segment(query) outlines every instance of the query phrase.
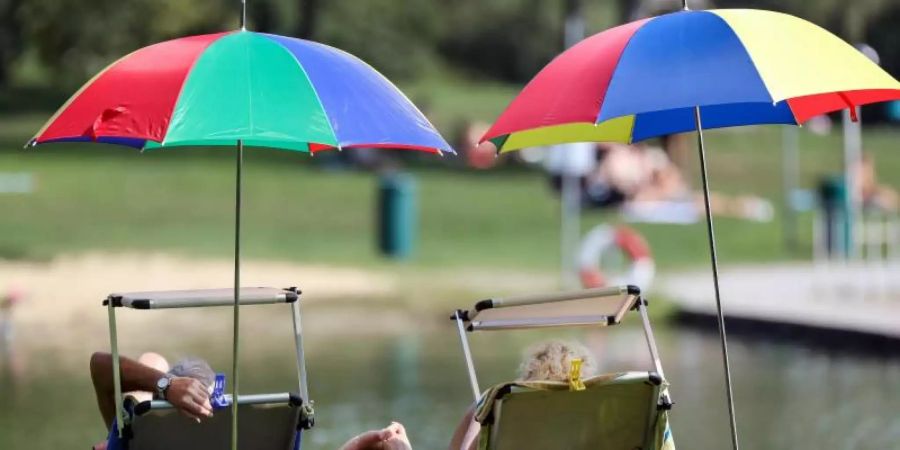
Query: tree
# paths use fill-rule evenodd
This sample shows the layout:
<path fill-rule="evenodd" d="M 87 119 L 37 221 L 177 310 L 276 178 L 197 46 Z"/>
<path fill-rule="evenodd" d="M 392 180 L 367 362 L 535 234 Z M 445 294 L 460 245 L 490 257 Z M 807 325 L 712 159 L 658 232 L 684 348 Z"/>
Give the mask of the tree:
<path fill-rule="evenodd" d="M 359 57 L 392 79 L 410 78 L 421 75 L 435 66 L 436 58 L 435 48 L 445 29 L 441 12 L 443 8 L 442 4 L 431 0 L 328 0 L 316 11 L 314 32 L 316 40 L 345 50 Z"/>
<path fill-rule="evenodd" d="M 0 0 L 0 86 L 6 86 L 9 80 L 12 65 L 23 52 L 24 46 L 21 23 L 19 19 L 19 13 L 24 0 Z"/>
<path fill-rule="evenodd" d="M 320 4 L 318 0 L 301 0 L 301 6 L 299 12 L 298 23 L 296 32 L 296 36 L 305 39 L 313 39 L 319 14 Z"/>
<path fill-rule="evenodd" d="M 254 0 L 248 7 L 247 16 L 253 31 L 276 33 L 280 28 L 279 14 L 276 6 L 270 1 Z"/>
<path fill-rule="evenodd" d="M 219 0 L 196 0 L 189 2 L 178 0 L 132 0 L 126 3 L 116 0 L 29 0 L 21 6 L 18 18 L 25 40 L 50 73 L 52 81 L 60 87 L 68 89 L 83 82 L 106 65 L 131 51 L 149 44 L 186 35 L 235 29 L 238 23 L 239 10 L 233 1 Z"/>

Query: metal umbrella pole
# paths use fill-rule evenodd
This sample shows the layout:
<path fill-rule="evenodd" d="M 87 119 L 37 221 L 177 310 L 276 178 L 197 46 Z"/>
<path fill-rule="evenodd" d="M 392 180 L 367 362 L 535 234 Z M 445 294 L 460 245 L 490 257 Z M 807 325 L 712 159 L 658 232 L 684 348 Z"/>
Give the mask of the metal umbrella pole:
<path fill-rule="evenodd" d="M 783 236 L 785 247 L 794 254 L 798 251 L 797 212 L 794 205 L 793 195 L 796 190 L 796 182 L 799 178 L 799 138 L 798 127 L 783 127 L 782 142 L 782 185 L 784 206 Z"/>
<path fill-rule="evenodd" d="M 241 30 L 246 30 L 246 0 L 241 0 L 241 9 L 240 24 Z"/>
<path fill-rule="evenodd" d="M 842 111 L 842 122 L 844 154 L 844 197 L 843 201 L 845 205 L 843 218 L 844 224 L 843 233 L 839 240 L 841 244 L 838 248 L 843 250 L 843 257 L 845 261 L 852 261 L 861 256 L 856 237 L 857 224 L 860 218 L 858 201 L 854 191 L 859 182 L 854 169 L 860 166 L 862 159 L 862 136 L 861 111 L 859 107 L 853 105 Z"/>
<path fill-rule="evenodd" d="M 732 446 L 734 450 L 739 448 L 737 433 L 731 376 L 725 325 L 720 293 L 717 256 L 714 227 L 711 211 L 709 185 L 701 118 L 700 106 L 694 108 L 695 121 L 698 139 L 698 145 L 704 198 L 705 214 L 707 228 L 717 312 L 717 319 L 725 374 L 726 392 L 730 422 Z"/>
<path fill-rule="evenodd" d="M 560 236 L 561 274 L 560 279 L 562 287 L 567 289 L 574 288 L 577 282 L 575 275 L 577 271 L 575 264 L 578 243 L 581 231 L 581 208 L 580 177 L 576 172 L 576 163 L 572 161 L 578 159 L 570 152 L 566 152 L 562 162 L 560 194 L 561 199 L 560 220 Z M 565 6 L 564 35 L 564 47 L 568 49 L 575 45 L 585 37 L 585 26 L 582 0 L 567 0 Z M 568 144 L 571 151 L 580 144 Z"/>
<path fill-rule="evenodd" d="M 238 401 L 239 371 L 238 367 L 239 355 L 239 322 L 240 300 L 240 234 L 241 212 L 243 141 L 239 139 L 236 146 L 236 174 L 235 197 L 235 230 L 234 253 L 234 291 L 233 324 L 232 385 L 232 433 L 231 446 L 232 450 L 238 450 Z M 246 30 L 246 0 L 241 0 L 240 27 L 242 31 Z"/>
<path fill-rule="evenodd" d="M 704 201 L 705 213 L 715 296 L 717 311 L 717 321 L 720 340 L 725 378 L 726 392 L 732 446 L 733 450 L 739 450 L 739 445 L 735 414 L 732 384 L 731 379 L 730 362 L 727 345 L 727 338 L 720 292 L 717 253 L 714 226 L 712 217 L 708 176 L 702 126 L 700 105 L 694 107 L 695 122 L 698 140 L 698 146 Z M 690 11 L 686 0 L 682 0 L 683 10 Z"/>
<path fill-rule="evenodd" d="M 236 151 L 236 178 L 235 201 L 235 224 L 234 257 L 234 297 L 233 320 L 232 389 L 232 450 L 237 450 L 238 436 L 238 379 L 239 333 L 240 277 L 240 238 L 242 175 L 242 165 L 243 141 L 238 139 Z"/>

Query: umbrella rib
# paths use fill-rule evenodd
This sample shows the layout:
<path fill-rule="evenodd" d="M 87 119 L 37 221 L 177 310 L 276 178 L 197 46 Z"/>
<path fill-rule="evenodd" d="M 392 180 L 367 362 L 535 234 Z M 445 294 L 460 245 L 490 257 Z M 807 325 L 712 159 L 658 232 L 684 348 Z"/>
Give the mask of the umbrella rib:
<path fill-rule="evenodd" d="M 615 119 L 617 117 L 612 117 L 602 120 L 601 119 L 603 110 L 607 103 L 606 101 L 607 95 L 610 91 L 619 69 L 619 64 L 637 35 L 643 27 L 643 25 L 634 30 L 631 36 L 628 37 L 619 54 L 616 60 L 616 62 L 607 82 L 606 88 L 603 93 L 601 99 L 594 121 L 595 125 L 607 120 Z M 637 118 L 637 114 L 634 114 L 636 123 Z M 646 19 L 645 23 L 650 21 L 652 19 Z"/>
<path fill-rule="evenodd" d="M 165 130 L 162 134 L 162 139 L 159 141 L 153 141 L 158 143 L 162 146 L 165 146 L 165 143 L 172 125 L 172 121 L 176 111 L 177 111 L 180 101 L 184 92 L 184 88 L 194 69 L 197 63 L 201 58 L 204 52 L 217 42 L 223 37 L 227 35 L 225 32 L 220 37 L 208 44 L 197 56 L 191 63 L 187 71 L 186 71 L 177 95 L 170 111 L 168 115 L 168 121 Z"/>
<path fill-rule="evenodd" d="M 296 63 L 299 70 L 307 80 L 309 82 L 310 88 L 318 103 L 325 118 L 335 142 L 336 147 L 339 151 L 342 150 L 341 143 L 337 136 L 337 133 L 317 89 L 315 87 L 312 79 L 295 54 L 288 50 L 282 45 L 279 44 L 279 48 L 290 56 Z M 307 147 L 311 156 L 315 153 L 309 148 L 309 142 L 307 142 Z"/>
<path fill-rule="evenodd" d="M 756 73 L 766 92 L 769 96 L 773 106 L 777 104 L 779 100 L 776 100 L 777 96 L 773 94 L 773 92 L 763 75 L 760 71 L 751 53 L 742 39 L 741 35 L 737 32 L 725 18 L 717 14 L 713 11 L 708 11 L 722 21 L 733 35 L 740 46 L 743 50 L 747 58 L 750 62 L 750 66 Z"/>
<path fill-rule="evenodd" d="M 794 125 L 801 127 L 802 127 L 802 125 L 799 120 L 790 102 L 788 100 L 790 99 L 785 99 L 781 101 L 785 102 L 786 106 L 790 112 L 794 122 Z"/>

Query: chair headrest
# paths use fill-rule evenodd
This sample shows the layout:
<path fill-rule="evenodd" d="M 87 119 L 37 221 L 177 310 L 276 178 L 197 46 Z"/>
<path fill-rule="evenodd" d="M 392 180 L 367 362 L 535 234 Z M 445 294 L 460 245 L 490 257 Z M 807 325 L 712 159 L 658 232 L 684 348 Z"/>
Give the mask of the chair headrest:
<path fill-rule="evenodd" d="M 232 411 L 229 407 L 215 410 L 213 417 L 197 423 L 171 408 L 153 408 L 150 401 L 135 405 L 129 425 L 129 450 L 172 450 L 204 448 L 230 448 Z M 251 450 L 283 450 L 292 448 L 300 427 L 304 405 L 300 402 L 288 399 L 268 402 L 242 403 L 238 405 L 240 418 L 239 427 L 239 448 Z"/>
<path fill-rule="evenodd" d="M 539 391 L 554 392 L 552 391 L 570 392 L 570 384 L 566 382 L 552 381 L 513 381 L 496 385 L 486 391 L 481 398 L 475 416 L 475 420 L 481 423 L 489 422 L 496 403 L 513 393 L 534 392 Z M 654 372 L 618 372 L 598 375 L 582 380 L 586 391 L 602 390 L 609 386 L 634 384 L 655 387 L 667 385 L 664 379 Z"/>

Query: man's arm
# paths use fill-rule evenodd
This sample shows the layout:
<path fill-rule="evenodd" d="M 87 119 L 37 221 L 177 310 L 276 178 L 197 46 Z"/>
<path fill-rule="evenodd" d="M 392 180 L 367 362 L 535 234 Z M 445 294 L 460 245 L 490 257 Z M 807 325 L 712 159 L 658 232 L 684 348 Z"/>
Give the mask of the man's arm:
<path fill-rule="evenodd" d="M 203 417 L 212 417 L 212 411 L 207 390 L 197 379 L 184 377 L 174 377 L 171 381 L 165 398 L 184 414 L 198 421 Z M 91 376 L 97 398 L 99 409 L 107 428 L 111 427 L 115 414 L 115 390 L 112 365 L 112 357 L 109 353 L 96 352 L 91 356 L 90 365 Z M 157 381 L 166 374 L 126 357 L 119 357 L 122 391 L 142 391 L 155 392 Z"/>

